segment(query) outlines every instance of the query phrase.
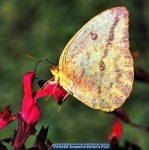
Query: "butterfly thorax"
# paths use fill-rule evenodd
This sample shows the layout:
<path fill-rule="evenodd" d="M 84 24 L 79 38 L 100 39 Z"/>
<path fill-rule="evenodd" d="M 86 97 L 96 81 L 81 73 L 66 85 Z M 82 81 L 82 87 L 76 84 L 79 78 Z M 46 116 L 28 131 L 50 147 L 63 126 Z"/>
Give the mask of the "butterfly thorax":
<path fill-rule="evenodd" d="M 54 80 L 55 82 L 59 82 L 60 84 L 65 90 L 70 91 L 71 87 L 73 86 L 73 82 L 67 77 L 66 76 L 61 70 L 58 66 L 55 66 L 50 69 L 51 72 L 54 76 Z"/>

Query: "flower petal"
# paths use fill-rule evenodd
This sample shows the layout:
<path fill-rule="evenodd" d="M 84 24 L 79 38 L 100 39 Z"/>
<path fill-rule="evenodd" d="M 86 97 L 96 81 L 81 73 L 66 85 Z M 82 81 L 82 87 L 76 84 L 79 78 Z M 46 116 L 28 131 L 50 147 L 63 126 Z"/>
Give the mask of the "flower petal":
<path fill-rule="evenodd" d="M 13 121 L 17 119 L 17 114 L 16 114 L 12 116 L 11 117 L 11 112 L 9 108 L 11 106 L 7 106 L 3 109 L 5 110 L 0 114 L 0 129 L 4 128 L 6 125 Z"/>
<path fill-rule="evenodd" d="M 62 102 L 64 102 L 67 97 L 68 93 L 67 91 L 62 88 L 58 82 L 52 81 L 48 81 L 42 88 L 35 93 L 35 99 L 37 99 L 44 96 L 54 96 L 55 99 L 58 104 L 62 104 Z"/>
<path fill-rule="evenodd" d="M 122 126 L 121 122 L 117 119 L 115 119 L 112 131 L 111 135 L 108 137 L 109 142 L 110 141 L 114 138 L 118 139 L 121 138 L 122 134 Z"/>
<path fill-rule="evenodd" d="M 22 118 L 29 124 L 32 123 L 38 122 L 38 121 L 40 117 L 40 111 L 37 105 L 36 106 L 36 101 L 33 97 L 32 92 L 32 84 L 36 74 L 35 72 L 29 72 L 31 73 L 27 73 L 24 77 L 23 79 L 24 87 L 24 97 L 22 105 L 22 109 L 20 113 Z"/>

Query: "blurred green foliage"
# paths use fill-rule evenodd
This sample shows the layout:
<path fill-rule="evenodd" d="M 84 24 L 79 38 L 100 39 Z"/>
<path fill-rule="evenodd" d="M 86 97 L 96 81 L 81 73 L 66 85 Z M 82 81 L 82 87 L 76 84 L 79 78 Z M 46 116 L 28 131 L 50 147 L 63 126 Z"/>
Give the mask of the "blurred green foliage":
<path fill-rule="evenodd" d="M 45 1 L 37 0 L 30 1 L 16 0 L 1 0 L 0 3 L 0 108 L 1 112 L 5 105 L 10 105 L 13 113 L 16 113 L 20 111 L 23 95 L 22 78 L 25 73 L 30 71 L 34 68 L 36 61 L 27 58 L 26 55 L 28 54 L 38 59 L 44 60 L 45 57 L 52 62 L 57 65 L 62 51 L 65 46 L 70 39 L 86 22 L 99 13 L 107 9 L 118 6 L 126 6 L 130 13 L 130 36 L 131 52 L 136 51 L 140 51 L 140 56 L 133 61 L 135 61 L 135 65 L 143 68 L 149 72 L 149 0 L 133 0 L 129 1 L 123 0 L 72 0 L 43 0 Z M 113 115 L 89 108 L 71 96 L 67 100 L 63 105 L 59 113 L 57 113 L 59 108 L 52 97 L 46 101 L 46 97 L 38 100 L 38 105 L 40 106 L 42 115 L 40 120 L 36 127 L 38 131 L 42 125 L 46 126 L 49 125 L 49 131 L 48 138 L 55 143 L 74 143 L 78 142 L 91 143 L 107 142 L 107 136 L 111 133 L 111 129 L 113 124 Z M 149 112 L 149 90 L 148 85 L 139 82 L 135 82 L 132 94 L 130 96 L 122 107 L 126 111 L 133 122 L 144 125 L 149 125 L 149 119 L 147 115 Z M 138 145 L 143 149 L 147 149 L 149 146 L 149 134 L 141 130 L 132 128 L 125 124 L 123 136 L 120 141 L 121 145 L 123 145 L 125 140 L 127 140 Z M 2 130 L 0 134 L 0 139 L 12 137 L 13 133 L 17 128 L 17 121 L 15 121 Z M 52 76 L 49 70 L 49 66 L 45 66 L 44 64 L 40 64 L 37 70 L 39 79 L 50 79 Z M 33 142 L 34 138 L 30 137 L 27 141 L 29 148 Z"/>

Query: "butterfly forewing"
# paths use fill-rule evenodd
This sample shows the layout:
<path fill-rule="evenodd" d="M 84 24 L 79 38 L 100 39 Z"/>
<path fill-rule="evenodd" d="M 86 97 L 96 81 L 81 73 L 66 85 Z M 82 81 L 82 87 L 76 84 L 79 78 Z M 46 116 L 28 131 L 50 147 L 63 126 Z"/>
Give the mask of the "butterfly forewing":
<path fill-rule="evenodd" d="M 128 10 L 124 7 L 117 7 L 108 10 L 96 16 L 92 19 L 79 30 L 70 41 L 66 46 L 60 58 L 59 65 L 60 73 L 60 82 L 61 86 L 72 93 L 74 97 L 75 97 L 90 107 L 96 109 L 100 109 L 104 111 L 112 111 L 116 108 L 121 106 L 129 95 L 132 89 L 133 78 L 134 74 L 133 69 L 133 60 L 131 55 L 129 51 L 129 46 L 128 23 Z"/>

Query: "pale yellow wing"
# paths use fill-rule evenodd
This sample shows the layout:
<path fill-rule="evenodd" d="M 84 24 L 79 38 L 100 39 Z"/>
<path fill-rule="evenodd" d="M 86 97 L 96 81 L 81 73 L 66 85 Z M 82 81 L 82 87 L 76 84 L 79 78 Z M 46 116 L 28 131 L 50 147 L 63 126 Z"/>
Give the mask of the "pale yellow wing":
<path fill-rule="evenodd" d="M 59 73 L 60 83 L 62 87 L 74 94 L 72 95 L 90 107 L 96 109 L 100 109 L 104 111 L 112 111 L 116 108 L 121 106 L 129 95 L 132 89 L 132 87 L 134 76 L 133 60 L 129 50 L 128 18 L 129 16 L 127 9 L 124 7 L 118 7 L 107 10 L 96 16 L 83 26 L 69 42 L 66 46 L 60 58 L 59 65 L 60 72 Z"/>

